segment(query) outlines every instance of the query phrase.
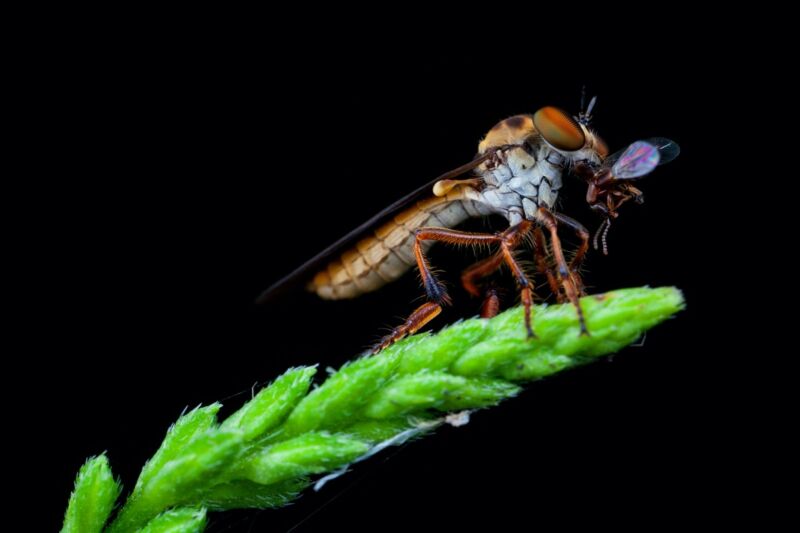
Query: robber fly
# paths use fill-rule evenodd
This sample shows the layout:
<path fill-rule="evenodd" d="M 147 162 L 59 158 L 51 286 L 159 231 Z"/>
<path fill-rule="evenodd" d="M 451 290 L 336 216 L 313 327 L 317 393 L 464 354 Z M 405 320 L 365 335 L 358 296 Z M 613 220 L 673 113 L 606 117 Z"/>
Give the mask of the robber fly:
<path fill-rule="evenodd" d="M 556 107 L 544 107 L 532 115 L 517 115 L 498 122 L 479 143 L 477 155 L 472 161 L 441 176 L 393 204 L 265 291 L 257 301 L 265 302 L 295 282 L 305 282 L 307 289 L 326 299 L 348 299 L 375 290 L 397 279 L 414 266 L 418 269 L 427 298 L 408 318 L 375 346 L 373 352 L 379 351 L 397 340 L 418 330 L 439 314 L 450 301 L 446 288 L 433 272 L 426 253 L 434 242 L 473 246 L 493 245 L 496 252 L 466 269 L 461 276 L 462 286 L 475 297 L 485 296 L 481 316 L 492 316 L 500 310 L 497 295 L 492 289 L 483 290 L 481 281 L 502 267 L 508 267 L 516 280 L 524 309 L 524 322 L 529 337 L 535 336 L 531 323 L 532 282 L 515 255 L 515 249 L 533 240 L 537 270 L 546 275 L 551 288 L 559 297 L 572 303 L 576 310 L 582 334 L 588 334 L 578 298 L 584 291 L 578 271 L 589 246 L 590 233 L 579 222 L 554 210 L 564 172 L 574 169 L 589 185 L 588 202 L 602 211 L 607 221 L 616 215 L 616 209 L 627 199 L 642 194 L 625 181 L 649 173 L 660 162 L 656 158 L 669 159 L 652 143 L 634 143 L 612 160 L 605 144 L 588 126 L 594 98 L 586 111 L 575 117 Z M 508 221 L 509 228 L 499 233 L 475 233 L 451 229 L 470 218 L 500 215 Z M 582 242 L 569 263 L 565 258 L 558 232 L 561 225 L 576 233 Z M 547 236 L 551 242 L 548 255 Z"/>

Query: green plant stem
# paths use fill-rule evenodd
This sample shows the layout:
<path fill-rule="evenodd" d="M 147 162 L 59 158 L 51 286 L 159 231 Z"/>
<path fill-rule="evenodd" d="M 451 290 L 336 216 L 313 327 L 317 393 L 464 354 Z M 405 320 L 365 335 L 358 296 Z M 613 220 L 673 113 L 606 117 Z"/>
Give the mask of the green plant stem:
<path fill-rule="evenodd" d="M 332 472 L 390 446 L 425 433 L 447 420 L 456 425 L 458 418 L 444 418 L 442 414 L 488 407 L 519 393 L 521 383 L 537 379 L 615 352 L 639 338 L 642 333 L 683 308 L 683 297 L 676 288 L 629 288 L 580 300 L 591 335 L 580 335 L 575 309 L 568 305 L 538 306 L 534 309 L 535 338 L 526 337 L 520 308 L 511 309 L 491 319 L 467 319 L 444 329 L 439 334 L 418 334 L 395 344 L 377 355 L 356 359 L 328 377 L 320 386 L 309 392 L 316 367 L 302 367 L 289 370 L 223 422 L 217 423 L 218 403 L 194 410 L 182 416 L 170 430 L 158 451 L 143 469 L 138 482 L 106 531 L 121 533 L 140 531 L 201 531 L 205 523 L 205 509 L 264 508 L 284 506 L 312 482 L 309 477 Z M 103 456 L 81 469 L 68 509 L 63 531 L 100 531 L 118 491 Z M 86 509 L 94 501 L 103 503 L 95 514 Z"/>

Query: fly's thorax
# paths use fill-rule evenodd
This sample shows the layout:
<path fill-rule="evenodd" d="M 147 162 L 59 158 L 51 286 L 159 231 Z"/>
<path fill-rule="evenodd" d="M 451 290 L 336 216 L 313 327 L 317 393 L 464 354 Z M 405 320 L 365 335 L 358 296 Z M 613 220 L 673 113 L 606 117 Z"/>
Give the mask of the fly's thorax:
<path fill-rule="evenodd" d="M 482 154 L 489 150 L 496 147 L 508 145 L 521 145 L 525 143 L 527 139 L 537 134 L 531 115 L 516 115 L 503 120 L 497 123 L 486 135 L 480 142 L 478 148 L 478 153 Z"/>
<path fill-rule="evenodd" d="M 477 170 L 487 185 L 480 193 L 480 201 L 494 213 L 504 216 L 513 225 L 525 219 L 533 219 L 539 207 L 554 208 L 562 182 L 562 177 L 567 161 L 563 155 L 541 143 L 532 147 L 528 145 L 506 151 L 495 164 L 482 167 Z"/>
<path fill-rule="evenodd" d="M 499 149 L 496 156 L 481 164 L 475 171 L 484 179 L 486 187 L 472 199 L 472 216 L 498 214 L 504 216 L 513 226 L 524 219 L 533 220 L 540 206 L 551 209 L 555 206 L 564 172 L 576 163 L 583 161 L 598 165 L 608 152 L 603 141 L 584 125 L 572 122 L 574 133 L 584 145 L 577 150 L 562 150 L 545 140 L 545 136 L 537 130 L 532 115 L 518 115 L 498 122 L 486 135 L 478 146 L 478 154 L 484 154 L 491 150 Z"/>

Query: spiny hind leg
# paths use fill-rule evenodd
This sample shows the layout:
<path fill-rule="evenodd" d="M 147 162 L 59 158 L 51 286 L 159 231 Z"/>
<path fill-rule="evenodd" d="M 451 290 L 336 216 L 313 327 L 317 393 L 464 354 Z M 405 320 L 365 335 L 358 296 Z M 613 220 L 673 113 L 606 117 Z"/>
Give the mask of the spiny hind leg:
<path fill-rule="evenodd" d="M 585 288 L 580 273 L 580 268 L 587 252 L 589 248 L 590 238 L 590 234 L 586 228 L 579 222 L 572 218 L 562 214 L 553 212 L 553 215 L 558 221 L 571 228 L 581 241 L 578 249 L 569 266 L 570 272 L 580 296 L 585 296 Z"/>
<path fill-rule="evenodd" d="M 443 306 L 451 303 L 445 287 L 433 272 L 421 245 L 425 241 L 437 241 L 457 245 L 468 245 L 475 246 L 496 243 L 501 241 L 502 237 L 498 235 L 466 232 L 444 228 L 424 227 L 415 230 L 414 253 L 418 269 L 426 295 L 428 301 L 416 309 L 402 325 L 396 328 L 373 347 L 372 353 L 376 353 L 408 335 L 413 334 L 438 315 L 441 311 Z"/>
<path fill-rule="evenodd" d="M 563 288 L 567 298 L 574 306 L 576 309 L 580 325 L 580 331 L 581 335 L 588 335 L 585 320 L 579 300 L 579 291 L 572 276 L 564 256 L 560 240 L 558 236 L 558 226 L 556 217 L 546 208 L 540 207 L 537 213 L 538 220 L 546 227 L 550 234 L 552 251 L 555 260 L 560 283 Z"/>

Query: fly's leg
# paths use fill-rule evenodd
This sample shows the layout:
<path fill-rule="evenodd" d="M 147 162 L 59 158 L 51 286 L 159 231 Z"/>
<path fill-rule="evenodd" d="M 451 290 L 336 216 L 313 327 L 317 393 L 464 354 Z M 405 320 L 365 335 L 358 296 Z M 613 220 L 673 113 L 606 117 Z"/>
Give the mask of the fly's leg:
<path fill-rule="evenodd" d="M 415 230 L 414 254 L 428 301 L 416 309 L 402 325 L 396 328 L 373 348 L 372 352 L 376 353 L 404 337 L 416 332 L 441 312 L 442 306 L 451 302 L 444 286 L 434 274 L 422 248 L 422 241 L 437 241 L 455 245 L 465 245 L 474 246 L 499 243 L 501 247 L 501 257 L 513 270 L 521 287 L 523 305 L 526 309 L 525 313 L 526 327 L 530 335 L 534 335 L 530 326 L 530 308 L 532 304 L 532 295 L 529 282 L 510 252 L 510 246 L 513 240 L 507 234 L 487 234 L 467 232 L 444 228 L 425 227 Z M 532 222 L 524 221 L 518 227 L 521 233 L 526 234 L 532 226 Z"/>
<path fill-rule="evenodd" d="M 590 234 L 586 228 L 578 221 L 565 215 L 558 213 L 552 213 L 555 218 L 560 222 L 571 228 L 581 240 L 581 243 L 569 266 L 570 272 L 580 296 L 585 296 L 585 289 L 579 271 L 586 254 L 589 248 L 590 238 Z"/>
<path fill-rule="evenodd" d="M 402 325 L 394 329 L 390 334 L 386 336 L 372 349 L 372 353 L 377 353 L 399 340 L 418 331 L 441 312 L 443 306 L 451 303 L 445 287 L 438 279 L 433 272 L 422 248 L 422 242 L 429 240 L 459 245 L 477 245 L 497 242 L 500 237 L 493 235 L 458 231 L 445 228 L 424 227 L 415 230 L 414 253 L 418 269 L 428 301 L 417 308 Z"/>
<path fill-rule="evenodd" d="M 568 300 L 575 306 L 580 324 L 580 335 L 589 335 L 586 325 L 584 316 L 579 301 L 579 292 L 563 254 L 560 239 L 557 232 L 558 226 L 556 217 L 546 208 L 540 207 L 537 213 L 539 221 L 546 227 L 550 234 L 552 250 L 556 263 L 560 281 Z"/>
<path fill-rule="evenodd" d="M 534 244 L 534 252 L 537 269 L 537 271 L 545 275 L 548 281 L 551 291 L 556 297 L 559 303 L 564 302 L 564 296 L 554 272 L 548 263 L 546 239 L 542 230 L 538 227 L 533 230 Z"/>
<path fill-rule="evenodd" d="M 496 289 L 490 287 L 485 292 L 484 300 L 481 306 L 480 315 L 481 318 L 492 318 L 498 314 L 500 310 L 500 300 Z"/>
<path fill-rule="evenodd" d="M 520 289 L 521 300 L 524 308 L 524 321 L 527 332 L 529 338 L 535 337 L 531 324 L 532 294 L 532 284 L 523 270 L 513 255 L 512 249 L 505 240 L 501 244 L 501 250 L 506 264 L 511 268 Z M 526 221 L 521 224 L 531 224 Z"/>
<path fill-rule="evenodd" d="M 482 292 L 477 281 L 490 275 L 498 270 L 506 260 L 505 255 L 502 250 L 492 256 L 476 263 L 464 270 L 461 277 L 462 285 L 468 293 L 476 297 L 480 297 Z M 501 241 L 506 243 L 509 250 L 516 248 L 525 237 L 531 228 L 529 223 L 517 225 L 506 230 L 500 235 Z M 484 298 L 480 316 L 484 318 L 490 318 L 497 315 L 501 306 L 497 292 L 494 288 L 490 287 L 483 291 Z"/>
<path fill-rule="evenodd" d="M 462 285 L 467 292 L 473 296 L 480 297 L 483 293 L 477 281 L 488 276 L 497 271 L 501 266 L 503 262 L 503 258 L 502 253 L 498 252 L 488 258 L 482 260 L 470 266 L 464 270 L 461 276 Z"/>
<path fill-rule="evenodd" d="M 462 285 L 467 292 L 473 296 L 480 297 L 482 293 L 484 298 L 481 308 L 480 314 L 481 318 L 490 318 L 499 314 L 500 304 L 499 297 L 496 290 L 490 287 L 482 291 L 478 283 L 479 280 L 490 275 L 498 270 L 501 266 L 503 262 L 503 254 L 498 252 L 490 257 L 482 260 L 472 265 L 463 271 L 461 278 Z"/>
<path fill-rule="evenodd" d="M 380 342 L 373 347 L 371 351 L 375 354 L 408 335 L 413 334 L 441 313 L 442 305 L 432 302 L 426 302 L 413 311 L 403 324 L 393 329 L 391 333 L 383 338 Z"/>

